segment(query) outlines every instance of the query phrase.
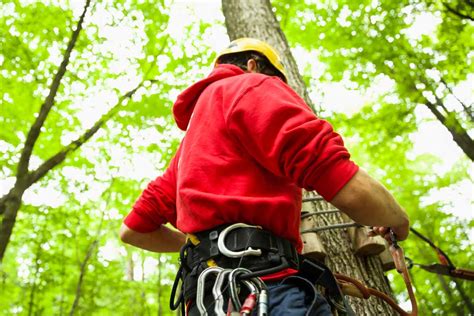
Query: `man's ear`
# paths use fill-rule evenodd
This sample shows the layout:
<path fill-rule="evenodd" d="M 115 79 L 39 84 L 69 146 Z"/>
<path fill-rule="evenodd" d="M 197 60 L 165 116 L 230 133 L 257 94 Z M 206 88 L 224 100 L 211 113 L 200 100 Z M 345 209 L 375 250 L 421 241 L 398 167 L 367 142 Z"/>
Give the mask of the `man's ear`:
<path fill-rule="evenodd" d="M 257 71 L 257 64 L 255 60 L 253 59 L 249 59 L 247 62 L 247 71 L 252 73 L 256 73 Z"/>

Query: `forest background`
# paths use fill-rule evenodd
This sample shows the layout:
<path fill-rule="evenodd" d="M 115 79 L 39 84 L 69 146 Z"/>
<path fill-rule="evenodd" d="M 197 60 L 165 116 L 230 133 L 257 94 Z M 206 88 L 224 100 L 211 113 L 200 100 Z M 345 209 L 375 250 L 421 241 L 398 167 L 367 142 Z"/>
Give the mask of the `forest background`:
<path fill-rule="evenodd" d="M 174 125 L 170 107 L 178 93 L 188 85 L 208 74 L 215 53 L 228 43 L 219 1 L 53 1 L 15 0 L 2 3 L 0 10 L 0 123 L 0 217 L 2 224 L 0 234 L 0 315 L 169 315 L 168 298 L 177 263 L 176 256 L 144 252 L 121 244 L 117 236 L 121 222 L 146 184 L 163 171 L 183 135 Z M 292 49 L 319 116 L 329 120 L 343 136 L 354 160 L 387 186 L 410 214 L 413 226 L 447 252 L 456 265 L 472 269 L 474 225 L 472 168 L 473 106 L 473 28 L 472 5 L 469 1 L 275 1 L 270 2 Z M 415 265 L 411 272 L 422 313 L 466 315 L 469 305 L 463 297 L 474 298 L 474 283 L 430 274 Z M 416 263 L 429 264 L 437 261 L 436 254 L 412 234 L 404 244 L 406 255 Z M 400 301 L 405 301 L 403 284 L 390 272 L 388 276 Z M 12 216 L 12 206 L 22 200 L 21 208 Z"/>

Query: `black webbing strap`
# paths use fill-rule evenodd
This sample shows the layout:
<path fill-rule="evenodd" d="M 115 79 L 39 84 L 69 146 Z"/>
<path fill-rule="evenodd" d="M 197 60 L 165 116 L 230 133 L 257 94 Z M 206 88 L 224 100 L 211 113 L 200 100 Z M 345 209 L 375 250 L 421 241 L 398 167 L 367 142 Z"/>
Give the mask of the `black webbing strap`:
<path fill-rule="evenodd" d="M 229 231 L 226 235 L 224 244 L 227 249 L 233 252 L 243 251 L 249 248 L 262 250 L 262 254 L 258 256 L 247 256 L 236 258 L 230 258 L 221 254 L 218 248 L 218 242 L 219 234 L 229 225 L 223 225 L 214 229 L 193 234 L 199 240 L 199 244 L 188 250 L 188 255 L 186 259 L 186 264 L 191 267 L 200 262 L 206 262 L 210 259 L 214 260 L 219 267 L 231 268 L 244 267 L 252 271 L 264 270 L 281 265 L 283 260 L 288 264 L 284 267 L 291 267 L 297 269 L 298 265 L 298 255 L 296 249 L 288 240 L 278 237 L 267 231 L 259 228 L 251 227 L 242 227 Z"/>
<path fill-rule="evenodd" d="M 343 295 L 331 270 L 327 266 L 322 263 L 314 261 L 300 254 L 300 260 L 299 275 L 310 281 L 311 283 L 319 285 L 325 288 L 325 295 L 329 301 L 329 303 L 337 309 L 339 315 L 356 316 L 355 312 L 353 311 L 344 295 Z"/>
<path fill-rule="evenodd" d="M 271 261 L 279 261 L 280 256 L 284 257 L 292 264 L 296 265 L 298 261 L 298 255 L 295 248 L 290 241 L 276 236 L 270 232 L 265 230 L 253 227 L 241 227 L 228 232 L 225 239 L 225 247 L 231 251 L 241 251 L 250 248 L 262 250 L 263 258 L 268 254 L 274 254 L 276 257 Z M 200 240 L 199 244 L 194 247 L 193 251 L 199 254 L 200 259 L 205 261 L 221 256 L 217 244 L 219 234 L 229 225 L 222 225 L 214 229 L 193 234 Z M 255 258 L 255 256 L 248 256 Z"/>

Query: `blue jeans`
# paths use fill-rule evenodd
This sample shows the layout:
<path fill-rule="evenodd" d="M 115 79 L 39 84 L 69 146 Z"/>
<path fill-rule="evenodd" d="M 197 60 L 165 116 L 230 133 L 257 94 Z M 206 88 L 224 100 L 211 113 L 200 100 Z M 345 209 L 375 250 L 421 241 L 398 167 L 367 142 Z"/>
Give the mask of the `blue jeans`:
<path fill-rule="evenodd" d="M 269 315 L 273 316 L 292 315 L 325 316 L 332 315 L 330 306 L 326 300 L 312 284 L 307 280 L 298 276 L 290 276 L 281 281 L 267 284 L 269 292 Z"/>

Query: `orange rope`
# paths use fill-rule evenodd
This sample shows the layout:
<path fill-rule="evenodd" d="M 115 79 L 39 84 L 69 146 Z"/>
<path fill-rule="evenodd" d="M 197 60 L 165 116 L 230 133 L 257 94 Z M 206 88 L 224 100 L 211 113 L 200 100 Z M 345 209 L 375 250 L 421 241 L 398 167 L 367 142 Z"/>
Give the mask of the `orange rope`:
<path fill-rule="evenodd" d="M 367 299 L 372 295 L 380 298 L 386 302 L 402 316 L 414 316 L 418 315 L 418 308 L 412 285 L 405 262 L 402 248 L 398 246 L 396 247 L 392 245 L 390 249 L 397 270 L 402 276 L 406 285 L 412 308 L 412 312 L 407 312 L 400 307 L 395 300 L 388 295 L 375 289 L 368 287 L 360 281 L 345 275 L 335 273 L 334 276 L 337 279 L 343 293 L 349 295 L 361 298 Z"/>

